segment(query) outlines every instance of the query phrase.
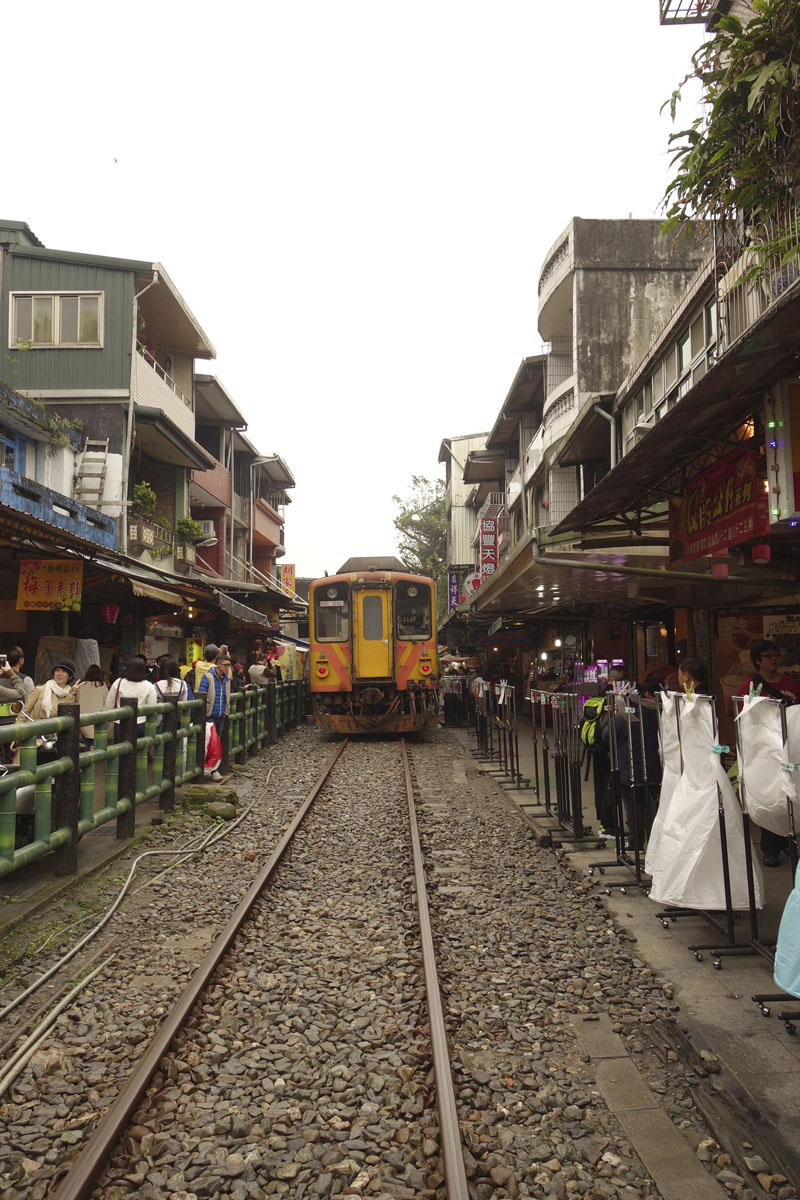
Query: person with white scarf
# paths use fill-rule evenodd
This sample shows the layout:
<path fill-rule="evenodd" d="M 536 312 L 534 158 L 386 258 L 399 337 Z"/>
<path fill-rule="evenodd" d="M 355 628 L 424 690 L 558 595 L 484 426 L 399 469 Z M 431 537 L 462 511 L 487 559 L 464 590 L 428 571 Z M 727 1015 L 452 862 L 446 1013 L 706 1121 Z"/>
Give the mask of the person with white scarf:
<path fill-rule="evenodd" d="M 45 684 L 34 687 L 25 701 L 22 714 L 17 716 L 17 723 L 26 723 L 26 717 L 33 721 L 47 719 L 58 715 L 58 706 L 62 703 L 74 702 L 76 697 L 74 684 L 75 670 L 72 664 L 66 660 L 61 660 L 54 666 L 51 677 Z"/>

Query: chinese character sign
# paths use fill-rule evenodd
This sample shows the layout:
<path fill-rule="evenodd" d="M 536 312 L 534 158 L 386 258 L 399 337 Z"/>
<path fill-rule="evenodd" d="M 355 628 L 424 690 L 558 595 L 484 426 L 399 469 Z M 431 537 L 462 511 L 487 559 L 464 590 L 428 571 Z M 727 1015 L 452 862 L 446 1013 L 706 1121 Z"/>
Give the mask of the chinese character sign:
<path fill-rule="evenodd" d="M 768 501 L 763 489 L 756 455 L 749 451 L 734 451 L 688 482 L 678 509 L 671 514 L 680 524 L 678 536 L 683 548 L 683 558 L 688 561 L 720 551 L 739 542 L 769 533 Z"/>
<path fill-rule="evenodd" d="M 295 564 L 281 564 L 281 580 L 284 588 L 292 592 L 295 590 Z"/>
<path fill-rule="evenodd" d="M 497 520 L 493 518 L 482 518 L 481 522 L 480 543 L 480 574 L 483 579 L 493 574 L 497 570 L 498 562 Z"/>
<path fill-rule="evenodd" d="M 457 572 L 448 572 L 448 610 L 452 611 L 458 606 L 460 599 L 460 595 L 459 576 Z"/>
<path fill-rule="evenodd" d="M 74 560 L 25 559 L 20 562 L 16 610 L 33 611 L 48 610 L 79 611 L 81 606 L 83 571 L 83 562 Z"/>

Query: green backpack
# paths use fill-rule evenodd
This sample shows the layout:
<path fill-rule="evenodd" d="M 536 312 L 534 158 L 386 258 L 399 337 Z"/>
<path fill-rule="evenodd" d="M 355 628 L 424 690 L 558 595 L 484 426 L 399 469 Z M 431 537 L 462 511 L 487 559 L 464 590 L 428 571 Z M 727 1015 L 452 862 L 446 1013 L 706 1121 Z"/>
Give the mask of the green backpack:
<path fill-rule="evenodd" d="M 591 750 L 599 748 L 601 740 L 601 727 L 600 720 L 605 707 L 605 696 L 597 696 L 586 701 L 583 710 L 583 718 L 580 728 L 580 741 Z"/>

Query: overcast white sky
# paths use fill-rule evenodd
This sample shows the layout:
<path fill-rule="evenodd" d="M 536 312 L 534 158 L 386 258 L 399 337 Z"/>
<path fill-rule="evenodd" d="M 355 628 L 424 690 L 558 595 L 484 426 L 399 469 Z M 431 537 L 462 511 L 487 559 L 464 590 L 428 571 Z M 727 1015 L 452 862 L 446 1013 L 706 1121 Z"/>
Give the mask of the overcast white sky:
<path fill-rule="evenodd" d="M 161 261 L 218 351 L 217 363 L 198 365 L 218 376 L 249 419 L 248 435 L 263 453 L 280 452 L 298 481 L 286 519 L 287 558 L 303 576 L 335 571 L 348 556 L 394 553 L 393 493 L 408 495 L 412 474 L 436 477 L 441 438 L 490 429 L 522 358 L 542 349 L 537 329 L 537 280 L 545 254 L 571 217 L 657 216 L 668 173 L 669 115 L 658 110 L 685 73 L 704 27 L 660 27 L 657 0 L 405 0 L 267 0 L 254 4 L 142 0 L 136 4 L 38 2 L 33 20 L 18 24 L 14 52 L 5 55 L 4 216 L 27 222 L 47 246 Z"/>

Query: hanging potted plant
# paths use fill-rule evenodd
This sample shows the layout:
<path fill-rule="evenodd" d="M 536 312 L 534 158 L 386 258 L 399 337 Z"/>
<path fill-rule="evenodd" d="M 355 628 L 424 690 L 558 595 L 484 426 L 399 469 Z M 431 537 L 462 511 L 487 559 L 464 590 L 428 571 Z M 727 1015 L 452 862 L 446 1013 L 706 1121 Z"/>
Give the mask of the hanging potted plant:
<path fill-rule="evenodd" d="M 176 560 L 188 563 L 195 563 L 196 559 L 195 543 L 201 540 L 204 534 L 202 525 L 191 517 L 185 516 L 178 519 L 175 528 L 175 547 L 174 552 Z"/>
<path fill-rule="evenodd" d="M 128 520 L 128 542 L 150 548 L 154 548 L 156 541 L 156 529 L 153 520 L 157 507 L 157 496 L 151 485 L 145 481 L 140 481 L 133 486 L 129 507 Z"/>

